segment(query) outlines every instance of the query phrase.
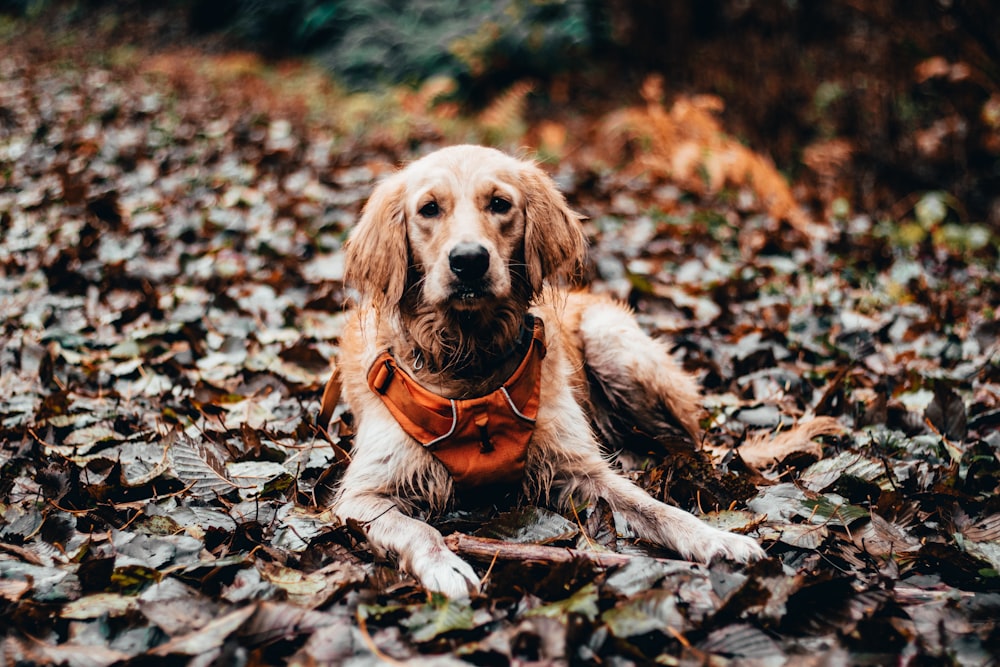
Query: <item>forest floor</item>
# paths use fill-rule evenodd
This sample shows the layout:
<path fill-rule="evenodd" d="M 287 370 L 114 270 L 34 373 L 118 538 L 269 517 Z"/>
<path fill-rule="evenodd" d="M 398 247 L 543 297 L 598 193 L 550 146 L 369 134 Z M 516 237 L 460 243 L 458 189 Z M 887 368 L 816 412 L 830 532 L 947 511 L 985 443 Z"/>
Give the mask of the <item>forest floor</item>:
<path fill-rule="evenodd" d="M 0 47 L 0 613 L 6 625 L 0 651 L 5 664 L 115 665 L 470 663 L 681 664 L 992 664 L 1000 649 L 1000 339 L 997 231 L 957 217 L 961 205 L 937 191 L 915 193 L 893 214 L 856 212 L 831 191 L 810 191 L 822 210 L 803 210 L 802 183 L 787 184 L 769 161 L 726 135 L 712 98 L 668 97 L 651 78 L 632 104 L 606 113 L 537 120 L 525 112 L 528 87 L 515 87 L 478 115 L 438 102 L 435 89 L 346 95 L 305 63 L 266 63 L 247 53 L 92 48 L 83 37 L 58 43 L 9 33 Z M 705 388 L 707 442 L 699 451 L 644 437 L 632 478 L 655 496 L 761 540 L 770 558 L 748 567 L 692 565 L 637 542 L 604 506 L 588 507 L 566 518 L 534 507 L 480 508 L 444 517 L 444 529 L 519 544 L 502 560 L 477 562 L 485 592 L 468 603 L 430 596 L 329 513 L 327 502 L 350 448 L 350 414 L 327 434 L 314 424 L 343 323 L 343 242 L 374 182 L 401 161 L 456 140 L 533 148 L 581 214 L 592 242 L 589 287 L 629 301 L 646 330 L 665 337 Z M 795 427 L 816 417 L 835 418 L 842 432 L 810 439 Z M 539 556 L 529 545 L 559 547 Z"/>

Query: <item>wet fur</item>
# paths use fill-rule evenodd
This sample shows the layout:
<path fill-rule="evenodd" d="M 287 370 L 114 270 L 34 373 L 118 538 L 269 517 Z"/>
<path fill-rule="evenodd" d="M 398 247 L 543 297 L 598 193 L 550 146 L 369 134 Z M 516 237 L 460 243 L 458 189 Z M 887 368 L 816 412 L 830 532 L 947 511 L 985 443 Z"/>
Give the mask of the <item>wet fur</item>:
<path fill-rule="evenodd" d="M 764 555 L 756 541 L 711 528 L 688 513 L 655 500 L 609 467 L 594 431 L 615 448 L 630 426 L 673 428 L 698 441 L 700 396 L 696 383 L 674 362 L 664 344 L 645 335 L 625 307 L 606 298 L 557 288 L 578 271 L 587 246 L 578 219 L 547 175 L 534 165 L 483 147 L 459 146 L 439 151 L 409 165 L 377 186 L 347 244 L 347 282 L 357 291 L 358 303 L 345 327 L 338 364 L 346 398 L 358 423 L 351 463 L 344 476 L 333 508 L 340 518 L 361 521 L 373 546 L 397 553 L 403 566 L 427 588 L 457 597 L 477 590 L 480 581 L 471 567 L 446 548 L 440 532 L 414 516 L 444 510 L 454 498 L 451 477 L 434 456 L 409 437 L 367 385 L 366 374 L 378 353 L 391 348 L 400 364 L 427 388 L 453 398 L 479 396 L 493 390 L 510 376 L 519 359 L 503 355 L 520 333 L 524 314 L 529 311 L 545 321 L 548 351 L 542 367 L 541 404 L 527 455 L 523 492 L 531 499 L 561 508 L 605 497 L 640 536 L 706 563 L 717 556 L 746 562 Z M 456 275 L 446 267 L 448 254 L 459 243 L 475 242 L 490 251 L 482 296 L 467 300 L 457 299 Z M 440 206 L 441 215 L 429 220 L 419 211 L 428 198 Z M 503 215 L 492 210 L 491 197 L 510 199 L 511 209 Z"/>

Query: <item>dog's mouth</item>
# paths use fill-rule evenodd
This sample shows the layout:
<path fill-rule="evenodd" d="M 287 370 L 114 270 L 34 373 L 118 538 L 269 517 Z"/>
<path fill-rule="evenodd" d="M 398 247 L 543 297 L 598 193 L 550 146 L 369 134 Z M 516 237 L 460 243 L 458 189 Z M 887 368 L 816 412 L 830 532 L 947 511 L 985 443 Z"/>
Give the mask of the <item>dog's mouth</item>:
<path fill-rule="evenodd" d="M 449 297 L 449 303 L 453 308 L 462 309 L 473 309 L 479 307 L 480 304 L 492 296 L 492 292 L 483 281 L 477 281 L 474 283 L 459 283 L 454 286 Z"/>

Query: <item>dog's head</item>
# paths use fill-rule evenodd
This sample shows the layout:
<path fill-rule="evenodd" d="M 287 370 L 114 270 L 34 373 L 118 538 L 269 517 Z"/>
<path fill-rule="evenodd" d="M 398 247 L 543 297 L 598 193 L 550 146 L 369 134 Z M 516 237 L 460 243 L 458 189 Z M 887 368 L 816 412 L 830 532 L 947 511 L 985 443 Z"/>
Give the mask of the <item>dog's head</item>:
<path fill-rule="evenodd" d="M 440 311 L 479 311 L 520 296 L 527 300 L 539 294 L 544 282 L 570 277 L 582 264 L 586 245 L 577 214 L 572 212 L 550 178 L 536 166 L 493 149 L 475 146 L 457 146 L 440 150 L 408 165 L 377 186 L 347 244 L 347 282 L 359 292 L 362 303 L 381 308 L 394 308 L 407 296 Z"/>

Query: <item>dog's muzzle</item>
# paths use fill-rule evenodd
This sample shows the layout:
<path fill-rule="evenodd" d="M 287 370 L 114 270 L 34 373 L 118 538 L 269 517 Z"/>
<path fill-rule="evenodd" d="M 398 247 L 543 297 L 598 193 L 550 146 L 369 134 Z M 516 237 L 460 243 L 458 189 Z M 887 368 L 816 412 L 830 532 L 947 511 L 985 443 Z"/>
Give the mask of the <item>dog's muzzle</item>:
<path fill-rule="evenodd" d="M 490 264 L 490 255 L 488 249 L 477 243 L 466 242 L 457 244 L 448 255 L 449 267 L 455 279 L 452 285 L 451 297 L 461 302 L 473 301 L 488 295 L 490 291 L 490 282 L 487 277 Z"/>

